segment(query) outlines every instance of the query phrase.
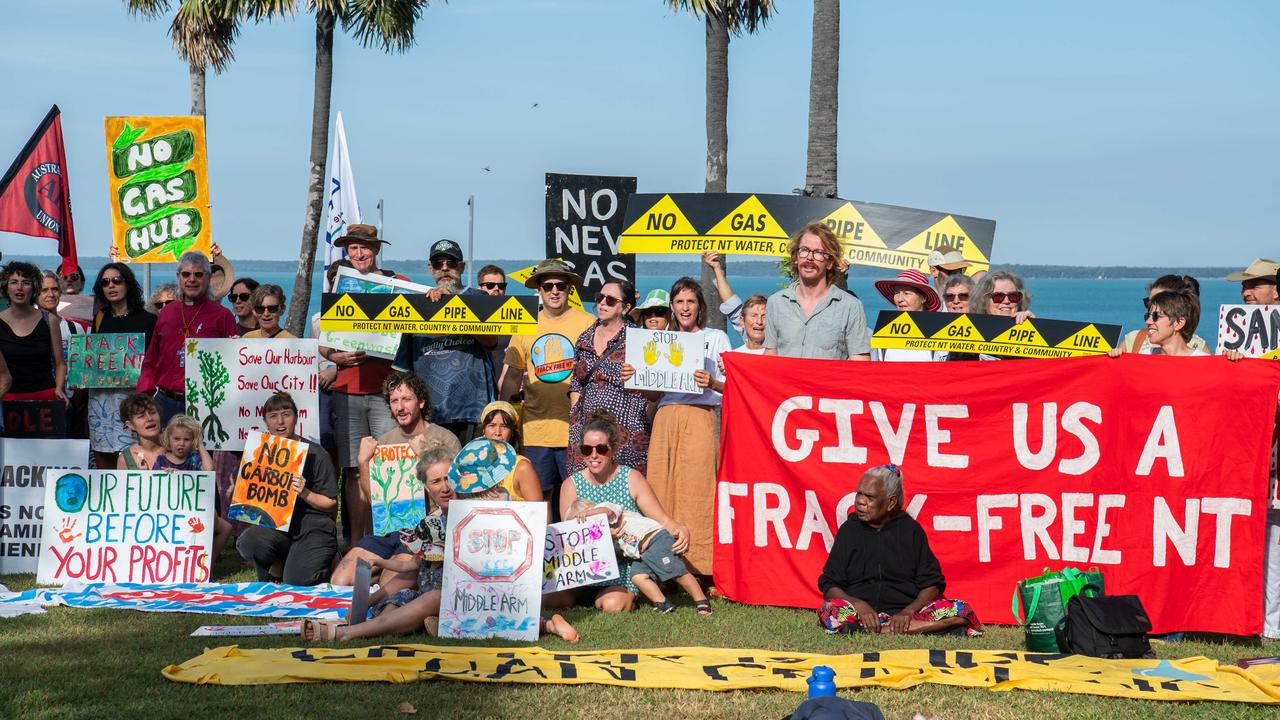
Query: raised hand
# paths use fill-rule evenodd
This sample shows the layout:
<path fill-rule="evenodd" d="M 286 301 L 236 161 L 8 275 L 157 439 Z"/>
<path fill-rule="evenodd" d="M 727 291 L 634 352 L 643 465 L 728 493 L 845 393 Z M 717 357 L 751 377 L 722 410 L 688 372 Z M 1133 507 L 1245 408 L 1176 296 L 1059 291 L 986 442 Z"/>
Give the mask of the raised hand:
<path fill-rule="evenodd" d="M 651 366 L 656 363 L 658 356 L 656 342 L 651 340 L 644 347 L 644 359 L 646 364 Z"/>
<path fill-rule="evenodd" d="M 63 519 L 57 533 L 63 543 L 69 544 L 74 540 L 82 536 L 82 533 L 75 532 L 76 519 L 67 517 Z"/>
<path fill-rule="evenodd" d="M 564 348 L 560 342 L 556 342 L 548 341 L 544 346 L 545 362 L 549 363 L 559 361 L 564 358 Z"/>
<path fill-rule="evenodd" d="M 674 366 L 681 366 L 683 359 L 683 348 L 682 343 L 675 341 L 669 345 L 668 361 Z"/>
<path fill-rule="evenodd" d="M 206 528 L 198 518 L 190 517 L 187 521 L 191 532 L 197 534 L 201 533 Z"/>

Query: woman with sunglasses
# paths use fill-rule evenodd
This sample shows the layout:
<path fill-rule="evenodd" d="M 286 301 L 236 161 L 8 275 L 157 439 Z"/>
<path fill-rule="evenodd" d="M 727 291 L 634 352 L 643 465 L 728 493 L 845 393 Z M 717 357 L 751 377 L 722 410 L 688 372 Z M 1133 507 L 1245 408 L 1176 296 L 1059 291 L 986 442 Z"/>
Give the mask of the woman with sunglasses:
<path fill-rule="evenodd" d="M 1017 325 L 1036 316 L 1030 311 L 1031 295 L 1026 288 L 1024 280 L 1018 274 L 1005 270 L 993 270 L 978 280 L 970 297 L 970 312 L 983 314 L 1013 317 Z M 983 354 L 976 358 L 980 360 L 991 360 L 1010 359 L 999 356 Z M 952 353 L 951 360 L 974 359 L 971 355 Z"/>
<path fill-rule="evenodd" d="M 148 312 L 158 316 L 165 306 L 169 305 L 176 300 L 178 291 L 176 283 L 165 283 L 156 288 L 152 293 L 147 305 Z"/>
<path fill-rule="evenodd" d="M 279 285 L 268 284 L 256 287 L 249 300 L 258 328 L 244 333 L 242 337 L 248 339 L 296 339 L 296 336 L 281 327 L 280 322 L 285 310 L 285 298 L 283 289 Z"/>
<path fill-rule="evenodd" d="M 92 333 L 130 333 L 143 335 L 143 346 L 137 350 L 145 352 L 146 344 L 150 341 L 157 319 L 144 305 L 142 289 L 131 269 L 125 263 L 113 262 L 104 266 L 99 272 L 93 286 L 94 310 Z M 132 393 L 132 389 L 91 389 L 88 396 L 90 445 L 95 454 L 98 468 L 116 467 L 116 455 L 130 446 L 135 437 L 121 419 L 118 411 L 122 401 Z"/>
<path fill-rule="evenodd" d="M 616 451 L 623 435 L 613 416 L 606 411 L 598 410 L 590 413 L 584 425 L 580 442 L 574 448 L 585 461 L 585 466 L 572 474 L 562 485 L 560 499 L 561 517 L 571 517 L 570 508 L 579 497 L 594 503 L 612 503 L 632 512 L 639 513 L 663 526 L 674 539 L 673 549 L 676 554 L 683 554 L 690 549 L 690 531 L 685 525 L 668 515 L 651 486 L 642 473 L 616 460 Z M 587 586 L 584 591 L 595 592 L 594 607 L 606 612 L 628 612 L 633 609 L 638 592 L 629 575 L 629 562 L 620 556 L 618 560 L 621 582 L 611 581 L 605 586 Z"/>
<path fill-rule="evenodd" d="M 227 297 L 230 301 L 237 326 L 237 336 L 243 336 L 259 327 L 253 309 L 253 292 L 259 288 L 259 283 L 251 278 L 240 278 L 234 282 Z"/>
<path fill-rule="evenodd" d="M 1147 303 L 1148 310 L 1143 316 L 1146 338 L 1149 344 L 1138 350 L 1138 354 L 1178 356 L 1209 356 L 1208 352 L 1202 347 L 1193 347 L 1191 343 L 1200 318 L 1200 307 L 1199 296 L 1190 292 L 1165 290 L 1152 296 Z M 1108 354 L 1112 357 L 1118 357 L 1126 350 L 1114 347 Z"/>
<path fill-rule="evenodd" d="M 597 320 L 578 337 L 574 352 L 575 361 L 570 386 L 570 421 L 568 468 L 570 472 L 582 469 L 587 461 L 578 450 L 587 418 L 597 411 L 608 411 L 616 421 L 619 429 L 615 452 L 618 463 L 646 472 L 651 425 L 647 411 L 648 400 L 641 391 L 624 389 L 621 369 L 625 363 L 626 329 L 635 326 L 629 315 L 635 295 L 634 285 L 624 280 L 604 284 L 596 298 Z"/>
<path fill-rule="evenodd" d="M 1199 309 L 1200 286 L 1196 279 L 1188 275 L 1167 274 L 1160 277 L 1147 286 L 1147 296 L 1141 300 L 1145 310 L 1151 310 L 1150 304 L 1157 295 L 1165 291 L 1185 293 L 1192 295 Z M 1123 352 L 1146 354 L 1159 354 L 1152 352 L 1153 345 L 1150 339 L 1148 327 L 1142 327 L 1127 334 L 1120 347 Z M 1192 327 L 1193 333 L 1187 343 L 1190 348 L 1207 352 L 1207 344 L 1205 340 L 1194 333 L 1195 327 Z"/>
<path fill-rule="evenodd" d="M 974 289 L 974 280 L 968 275 L 961 273 L 956 273 L 947 277 L 943 284 L 942 295 L 943 304 L 947 312 L 956 313 L 970 313 L 970 299 Z"/>

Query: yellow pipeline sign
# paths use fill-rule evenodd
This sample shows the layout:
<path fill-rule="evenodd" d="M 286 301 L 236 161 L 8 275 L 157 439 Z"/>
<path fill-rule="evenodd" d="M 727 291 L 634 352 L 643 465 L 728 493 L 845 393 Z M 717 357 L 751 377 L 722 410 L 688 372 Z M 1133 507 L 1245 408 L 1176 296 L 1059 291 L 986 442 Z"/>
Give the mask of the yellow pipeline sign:
<path fill-rule="evenodd" d="M 727 194 L 635 194 L 630 196 L 619 250 L 624 253 L 700 253 L 709 249 L 720 253 L 785 256 L 790 236 L 814 220 L 826 223 L 842 242 L 845 257 L 851 264 L 926 271 L 929 254 L 942 245 L 958 251 L 972 264 L 966 272 L 989 269 L 996 222 L 960 215 L 834 198 L 815 198 L 787 195 Z"/>
<path fill-rule="evenodd" d="M 1120 344 L 1121 326 L 1116 325 L 1032 318 L 1018 324 L 1011 317 L 990 315 L 895 311 L 880 312 L 871 340 L 871 348 L 937 350 L 964 353 L 1036 358 L 1056 358 L 1105 354 Z"/>
<path fill-rule="evenodd" d="M 407 294 L 326 294 L 322 296 L 320 327 L 322 332 L 391 332 L 440 335 L 504 335 L 537 334 L 537 298 L 530 296 L 492 296 L 480 294 L 445 296 L 434 302 L 423 295 Z"/>
<path fill-rule="evenodd" d="M 839 688 L 873 687 L 907 689 L 924 683 L 1000 691 L 1033 690 L 1169 701 L 1213 700 L 1267 704 L 1280 703 L 1280 676 L 1238 669 L 1203 657 L 1174 660 L 1106 660 L 1076 655 L 1042 654 L 1012 651 L 907 649 L 827 655 L 760 650 L 689 647 L 629 650 L 553 651 L 537 648 L 442 647 L 404 644 L 361 648 L 245 649 L 234 646 L 213 648 L 186 662 L 164 668 L 162 674 L 171 681 L 196 684 L 246 685 L 344 681 L 401 683 L 442 679 L 497 683 L 562 684 L 721 691 L 766 688 L 803 692 L 807 689 L 806 680 L 814 667 L 825 664 L 835 670 L 835 683 Z"/>

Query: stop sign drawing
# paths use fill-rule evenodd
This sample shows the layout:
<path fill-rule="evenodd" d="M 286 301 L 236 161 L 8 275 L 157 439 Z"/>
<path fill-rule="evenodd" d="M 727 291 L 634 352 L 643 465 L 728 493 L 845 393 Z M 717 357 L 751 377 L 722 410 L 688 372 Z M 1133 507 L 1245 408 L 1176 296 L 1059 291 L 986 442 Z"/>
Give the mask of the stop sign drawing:
<path fill-rule="evenodd" d="M 455 526 L 452 546 L 454 563 L 476 581 L 510 582 L 520 577 L 533 564 L 535 543 L 531 532 L 515 510 L 508 508 L 481 508 L 472 510 Z"/>

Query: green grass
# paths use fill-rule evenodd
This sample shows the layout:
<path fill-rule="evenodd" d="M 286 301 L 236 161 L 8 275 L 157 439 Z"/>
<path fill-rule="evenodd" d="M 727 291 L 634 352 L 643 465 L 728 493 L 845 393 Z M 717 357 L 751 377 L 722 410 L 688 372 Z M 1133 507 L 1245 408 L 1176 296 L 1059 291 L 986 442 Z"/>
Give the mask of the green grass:
<path fill-rule="evenodd" d="M 204 686 L 170 683 L 159 674 L 163 667 L 192 658 L 208 647 L 234 643 L 255 648 L 298 646 L 295 637 L 233 638 L 190 638 L 197 625 L 268 622 L 260 618 L 53 608 L 46 614 L 0 620 L 0 718 L 48 719 L 117 718 L 239 720 L 253 718 L 397 718 L 400 702 L 411 703 L 422 717 L 479 718 L 625 718 L 632 720 L 679 718 L 784 718 L 805 698 L 802 694 L 779 691 L 706 692 L 586 686 L 525 685 L 432 681 L 405 685 L 341 683 L 240 687 Z M 917 647 L 1020 649 L 1022 633 L 1016 628 L 989 627 L 987 635 L 979 639 L 827 636 L 818 629 L 812 612 L 719 603 L 714 617 L 699 619 L 685 601 L 673 615 L 657 616 L 646 608 L 630 615 L 606 615 L 584 608 L 565 613 L 584 636 L 579 646 L 545 638 L 541 645 L 550 649 L 597 649 L 703 645 L 826 653 Z M 1259 718 L 1276 716 L 1274 708 L 1230 703 L 1170 703 L 1027 691 L 1000 692 L 927 685 L 904 691 L 873 688 L 841 692 L 844 697 L 877 703 L 889 718 L 910 718 L 917 712 L 942 718 L 1034 718 L 1040 720 L 1147 718 Z M 1270 642 L 1260 649 L 1202 643 L 1159 644 L 1157 651 L 1164 659 L 1203 655 L 1229 663 L 1239 657 L 1280 653 L 1280 643 Z M 220 581 L 240 582 L 254 579 L 231 551 L 215 573 Z M 9 575 L 0 582 L 15 590 L 33 586 L 31 575 Z M 386 642 L 444 643 L 419 635 Z M 378 641 L 339 644 L 359 647 Z"/>

